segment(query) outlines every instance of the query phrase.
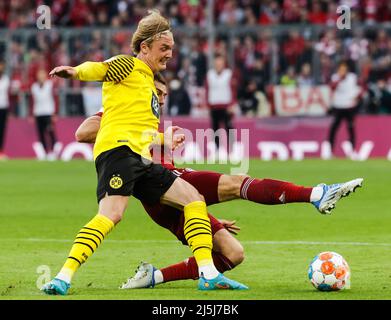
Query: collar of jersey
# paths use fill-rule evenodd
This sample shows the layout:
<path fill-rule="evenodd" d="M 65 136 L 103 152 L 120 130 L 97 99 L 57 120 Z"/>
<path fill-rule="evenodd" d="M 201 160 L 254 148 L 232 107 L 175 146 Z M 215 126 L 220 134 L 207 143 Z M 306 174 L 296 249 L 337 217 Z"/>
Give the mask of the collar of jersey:
<path fill-rule="evenodd" d="M 140 59 L 136 57 L 133 58 L 138 60 L 136 61 L 139 61 L 141 66 L 142 66 L 141 68 L 153 78 L 154 76 L 154 75 L 151 69 L 145 62 Z"/>

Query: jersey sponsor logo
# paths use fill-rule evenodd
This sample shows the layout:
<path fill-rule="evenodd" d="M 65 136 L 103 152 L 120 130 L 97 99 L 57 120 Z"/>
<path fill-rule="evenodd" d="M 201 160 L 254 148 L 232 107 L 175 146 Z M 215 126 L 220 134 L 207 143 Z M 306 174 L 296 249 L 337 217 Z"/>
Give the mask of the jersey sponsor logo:
<path fill-rule="evenodd" d="M 122 187 L 123 183 L 123 182 L 120 176 L 113 176 L 110 180 L 109 185 L 110 183 L 110 187 L 114 189 L 118 189 Z"/>
<path fill-rule="evenodd" d="M 156 93 L 152 92 L 151 106 L 152 112 L 158 120 L 160 117 L 160 107 L 159 103 L 158 98 L 155 94 Z"/>

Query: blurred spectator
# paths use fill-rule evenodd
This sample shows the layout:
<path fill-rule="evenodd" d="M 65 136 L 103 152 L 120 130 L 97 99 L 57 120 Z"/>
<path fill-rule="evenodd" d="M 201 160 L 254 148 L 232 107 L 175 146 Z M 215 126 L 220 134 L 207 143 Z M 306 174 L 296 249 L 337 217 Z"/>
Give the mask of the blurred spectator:
<path fill-rule="evenodd" d="M 73 5 L 72 3 L 71 8 L 69 16 L 69 24 L 75 27 L 87 26 L 95 23 L 95 21 L 92 9 L 87 0 L 74 0 Z"/>
<path fill-rule="evenodd" d="M 300 86 L 310 86 L 314 85 L 314 81 L 312 76 L 311 65 L 308 63 L 306 63 L 302 65 L 301 71 L 298 77 L 297 78 L 297 85 Z"/>
<path fill-rule="evenodd" d="M 10 81 L 9 77 L 5 73 L 5 62 L 0 59 L 0 160 L 3 160 L 7 158 L 4 152 L 3 153 L 4 147 L 5 138 L 7 119 L 8 115 L 9 103 L 9 99 Z"/>
<path fill-rule="evenodd" d="M 202 43 L 200 39 L 194 38 L 196 39 L 191 39 L 190 50 L 190 54 L 191 62 L 194 68 L 196 86 L 200 87 L 204 85 L 204 83 L 207 71 L 207 58 L 204 52 L 203 53 Z"/>
<path fill-rule="evenodd" d="M 349 137 L 353 150 L 354 150 L 356 144 L 355 125 L 354 120 L 357 112 L 359 100 L 361 95 L 361 89 L 358 85 L 357 76 L 353 73 L 349 71 L 349 65 L 345 62 L 341 62 L 339 65 L 336 73 L 332 75 L 331 81 L 330 85 L 333 91 L 332 102 L 332 107 L 331 111 L 334 117 L 329 133 L 329 141 L 333 152 L 334 148 L 335 136 L 342 121 L 346 119 L 348 129 Z"/>
<path fill-rule="evenodd" d="M 54 117 L 56 112 L 55 101 L 53 90 L 53 82 L 47 78 L 47 72 L 44 68 L 37 71 L 37 81 L 32 84 L 31 91 L 33 102 L 32 113 L 35 118 L 37 129 L 39 139 L 45 151 L 47 160 L 55 160 L 56 156 L 54 152 L 54 146 L 56 142 L 56 136 L 54 126 Z"/>
<path fill-rule="evenodd" d="M 304 8 L 306 5 L 306 0 L 284 0 L 283 2 L 282 15 L 282 22 L 287 23 L 299 23 L 301 20 L 301 16 L 302 16 L 301 12 L 301 8 Z"/>
<path fill-rule="evenodd" d="M 337 4 L 333 2 L 329 2 L 328 1 L 327 6 L 326 25 L 331 27 L 335 27 L 336 23 L 337 20 L 339 16 L 337 12 Z"/>
<path fill-rule="evenodd" d="M 161 11 L 163 15 L 169 18 L 173 27 L 184 26 L 205 26 L 207 0 L 147 0 L 143 1 L 127 0 L 117 0 L 113 1 L 101 0 L 74 0 L 70 1 L 64 0 L 47 1 L 35 0 L 19 0 L 7 1 L 1 0 L 0 5 L 0 25 L 13 29 L 25 27 L 33 27 L 37 16 L 36 11 L 37 5 L 46 4 L 51 7 L 52 24 L 56 26 L 111 26 L 125 27 L 136 24 L 148 9 L 156 8 Z M 269 25 L 307 22 L 314 24 L 334 26 L 338 17 L 337 8 L 341 3 L 351 6 L 352 18 L 355 22 L 362 22 L 372 26 L 377 23 L 391 21 L 391 3 L 387 0 L 353 0 L 349 1 L 333 0 L 329 1 L 323 0 L 227 0 L 215 0 L 215 21 L 225 25 L 236 25 L 244 23 L 248 25 L 253 25 L 257 22 L 262 25 Z"/>
<path fill-rule="evenodd" d="M 222 124 L 228 138 L 229 129 L 233 128 L 231 119 L 232 117 L 232 113 L 231 108 L 233 107 L 235 100 L 235 91 L 233 79 L 232 70 L 226 67 L 226 62 L 224 56 L 216 56 L 214 60 L 214 67 L 208 71 L 206 81 L 206 91 L 207 103 L 210 109 L 210 113 L 212 122 L 212 127 L 215 132 L 220 128 L 220 124 Z M 215 141 L 216 147 L 220 148 L 220 137 L 216 136 Z"/>
<path fill-rule="evenodd" d="M 288 39 L 284 40 L 282 46 L 282 70 L 287 66 L 297 65 L 300 61 L 305 51 L 305 41 L 298 31 L 290 31 L 288 37 Z"/>
<path fill-rule="evenodd" d="M 376 40 L 370 44 L 369 49 L 369 54 L 371 58 L 371 68 L 369 76 L 369 81 L 372 82 L 376 81 L 376 79 L 387 78 L 391 73 L 391 40 L 385 31 L 380 31 L 377 35 Z"/>
<path fill-rule="evenodd" d="M 100 86 L 98 87 L 93 83 L 92 82 L 88 82 L 84 88 L 82 88 L 82 95 L 84 110 L 83 115 L 87 117 L 91 116 L 97 113 L 102 107 L 102 89 Z"/>
<path fill-rule="evenodd" d="M 327 56 L 331 56 L 335 54 L 336 52 L 336 39 L 335 30 L 329 30 L 324 33 L 324 34 L 320 41 L 315 44 L 315 49 L 320 52 L 327 55 Z"/>
<path fill-rule="evenodd" d="M 286 73 L 281 77 L 280 84 L 284 86 L 295 86 L 297 83 L 295 68 L 293 66 L 289 66 Z"/>
<path fill-rule="evenodd" d="M 391 90 L 387 86 L 387 82 L 383 79 L 379 79 L 376 84 L 374 83 L 369 85 L 369 104 L 368 108 L 370 113 L 381 114 L 391 114 Z"/>
<path fill-rule="evenodd" d="M 245 25 L 250 26 L 256 26 L 257 24 L 257 18 L 255 14 L 253 9 L 249 6 L 246 6 L 244 10 L 244 19 L 243 21 Z"/>
<path fill-rule="evenodd" d="M 233 25 L 240 24 L 244 18 L 244 13 L 243 9 L 237 6 L 237 1 L 233 0 L 229 0 L 225 2 L 223 9 L 220 13 L 219 16 L 219 22 L 224 25 Z"/>
<path fill-rule="evenodd" d="M 349 59 L 359 62 L 368 55 L 368 47 L 369 41 L 363 37 L 363 36 L 362 32 L 358 31 L 354 37 L 349 38 L 345 40 L 344 45 L 348 50 L 349 52 Z"/>
<path fill-rule="evenodd" d="M 360 81 L 377 86 L 378 79 L 388 79 L 391 71 L 391 51 L 390 28 L 387 24 L 391 19 L 391 1 L 387 0 L 313 0 L 215 0 L 216 43 L 212 44 L 207 41 L 207 0 L 146 0 L 142 1 L 128 0 L 78 0 L 66 1 L 16 0 L 8 1 L 0 0 L 0 28 L 4 27 L 6 32 L 0 39 L 0 55 L 7 53 L 11 82 L 10 111 L 24 114 L 24 99 L 35 79 L 37 70 L 41 68 L 51 68 L 55 65 L 76 65 L 84 61 L 102 61 L 114 55 L 130 52 L 129 45 L 134 26 L 150 8 L 157 8 L 170 20 L 175 32 L 175 51 L 168 65 L 169 71 L 178 76 L 189 95 L 193 107 L 205 106 L 204 86 L 207 70 L 207 55 L 210 44 L 215 54 L 224 55 L 232 64 L 232 70 L 238 82 L 238 91 L 243 92 L 251 78 L 257 82 L 257 92 L 263 92 L 266 85 L 279 83 L 282 77 L 290 82 L 285 76 L 288 66 L 294 66 L 295 70 L 302 73 L 305 64 L 310 63 L 313 79 L 298 74 L 297 84 L 328 84 L 339 60 L 349 60 Z M 75 81 L 56 80 L 56 85 L 64 89 L 67 115 L 78 115 L 83 111 L 82 90 L 87 84 Z M 37 32 L 35 24 L 37 16 L 36 9 L 39 4 L 47 4 L 51 7 L 52 30 L 48 32 Z M 337 7 L 347 3 L 351 8 L 353 26 L 351 30 L 338 30 L 335 25 L 338 18 Z M 70 32 L 62 32 L 62 27 L 77 27 Z M 27 33 L 22 28 L 31 28 Z M 290 29 L 287 24 L 294 24 Z"/>
<path fill-rule="evenodd" d="M 177 3 L 171 2 L 173 3 L 169 3 L 168 8 L 168 15 L 170 18 L 170 23 L 173 28 L 177 27 L 183 24 L 183 18 L 180 14 L 179 7 Z"/>
<path fill-rule="evenodd" d="M 244 77 L 245 81 L 249 82 L 250 80 L 255 82 L 256 86 L 259 91 L 265 92 L 265 88 L 269 81 L 268 75 L 268 71 L 266 69 L 265 71 L 265 66 L 263 61 L 261 58 L 257 57 L 254 62 L 253 68 L 247 70 L 245 73 Z"/>
<path fill-rule="evenodd" d="M 190 98 L 184 86 L 179 79 L 172 79 L 169 84 L 170 93 L 168 99 L 168 111 L 170 116 L 189 115 L 191 108 L 191 103 Z"/>
<path fill-rule="evenodd" d="M 312 24 L 325 24 L 327 20 L 327 16 L 325 11 L 322 7 L 322 5 L 319 0 L 314 0 L 316 1 L 312 1 L 311 5 L 311 9 L 308 15 L 308 22 Z"/>
<path fill-rule="evenodd" d="M 241 111 L 242 115 L 253 117 L 257 115 L 258 111 L 258 105 L 259 103 L 257 95 L 257 84 L 255 80 L 249 80 L 246 84 L 239 92 L 238 96 L 239 104 Z"/>
<path fill-rule="evenodd" d="M 278 2 L 279 1 L 269 0 L 262 3 L 261 2 L 261 7 L 260 11 L 261 11 L 259 18 L 259 23 L 265 25 L 271 24 L 275 24 L 279 23 L 282 15 L 282 11 Z"/>
<path fill-rule="evenodd" d="M 256 53 L 261 57 L 265 64 L 270 62 L 271 57 L 272 53 L 272 48 L 273 42 L 272 35 L 270 32 L 261 30 L 259 33 L 258 38 L 256 44 Z"/>

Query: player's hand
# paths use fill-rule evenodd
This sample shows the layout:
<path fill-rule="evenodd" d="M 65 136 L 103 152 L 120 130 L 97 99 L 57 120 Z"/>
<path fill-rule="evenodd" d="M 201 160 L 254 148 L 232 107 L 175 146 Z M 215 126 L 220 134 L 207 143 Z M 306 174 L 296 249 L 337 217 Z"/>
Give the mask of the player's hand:
<path fill-rule="evenodd" d="M 76 77 L 77 73 L 75 69 L 73 67 L 67 66 L 58 66 L 60 67 L 56 67 L 48 74 L 52 77 L 58 76 L 59 77 L 69 79 L 67 78 L 72 78 Z"/>
<path fill-rule="evenodd" d="M 180 147 L 184 144 L 185 139 L 185 135 L 183 134 L 175 134 L 173 137 L 172 146 L 172 150 L 174 150 Z"/>
<path fill-rule="evenodd" d="M 236 220 L 232 221 L 227 220 L 223 219 L 219 219 L 219 222 L 223 224 L 224 228 L 232 234 L 237 235 L 238 233 L 241 229 L 240 227 L 236 225 Z"/>
<path fill-rule="evenodd" d="M 181 127 L 177 126 L 169 126 L 164 133 L 164 142 L 165 146 L 171 150 L 175 150 L 176 149 L 184 143 L 185 138 L 184 134 L 174 134 L 178 131 L 182 129 Z"/>

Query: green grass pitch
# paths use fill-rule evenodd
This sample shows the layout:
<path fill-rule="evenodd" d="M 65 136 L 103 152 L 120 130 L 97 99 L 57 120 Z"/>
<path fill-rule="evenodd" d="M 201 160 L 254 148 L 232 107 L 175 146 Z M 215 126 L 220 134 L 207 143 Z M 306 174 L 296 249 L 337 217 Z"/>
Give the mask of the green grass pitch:
<path fill-rule="evenodd" d="M 214 216 L 235 219 L 242 229 L 238 237 L 245 249 L 246 260 L 227 275 L 248 285 L 251 290 L 239 292 L 201 292 L 196 289 L 197 282 L 192 280 L 173 282 L 160 285 L 153 289 L 119 290 L 118 286 L 129 276 L 134 274 L 134 270 L 141 260 L 150 262 L 159 267 L 178 262 L 190 256 L 190 249 L 180 244 L 168 231 L 154 224 L 135 199 L 131 199 L 125 217 L 98 250 L 79 271 L 75 277 L 69 295 L 65 297 L 51 297 L 43 295 L 37 288 L 49 275 L 54 276 L 62 265 L 68 253 L 75 235 L 81 227 L 98 212 L 95 197 L 96 177 L 93 163 L 79 160 L 68 162 L 41 162 L 25 160 L 0 162 L 0 299 L 248 299 L 252 300 L 281 299 L 391 299 L 391 199 L 390 195 L 391 165 L 389 161 L 376 159 L 364 162 L 354 162 L 346 160 L 321 161 L 317 160 L 278 162 L 251 161 L 249 174 L 255 177 L 267 177 L 290 181 L 304 185 L 339 182 L 358 177 L 365 177 L 364 186 L 348 198 L 341 200 L 331 215 L 321 215 L 309 204 L 297 204 L 266 206 L 239 200 L 209 207 Z M 316 291 L 307 278 L 307 268 L 313 257 L 321 251 L 336 251 L 344 256 L 352 269 L 352 286 L 350 290 L 325 293 Z M 225 165 L 193 166 L 193 168 L 229 172 L 229 167 Z"/>

